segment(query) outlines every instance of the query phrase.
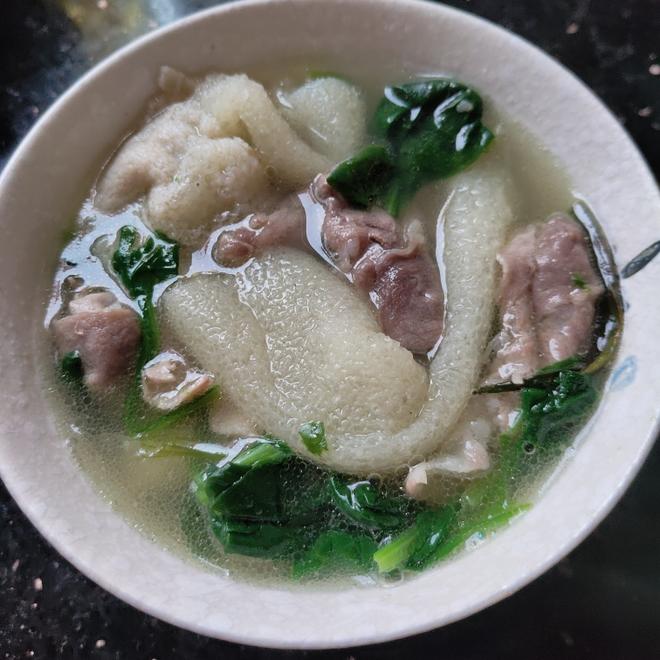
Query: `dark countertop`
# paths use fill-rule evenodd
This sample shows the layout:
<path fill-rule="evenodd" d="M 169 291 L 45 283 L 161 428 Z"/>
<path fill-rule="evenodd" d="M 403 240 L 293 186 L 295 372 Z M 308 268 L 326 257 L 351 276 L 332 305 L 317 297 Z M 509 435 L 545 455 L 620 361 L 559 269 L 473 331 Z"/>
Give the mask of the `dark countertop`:
<path fill-rule="evenodd" d="M 640 659 L 660 657 L 660 446 L 656 446 L 631 488 L 613 512 L 578 549 L 539 579 L 503 602 L 467 619 L 437 631 L 384 645 L 324 653 L 274 652 L 212 640 L 178 629 L 146 615 L 116 599 L 76 571 L 43 540 L 0 485 L 0 658 L 198 659 L 318 656 L 347 659 L 419 657 L 482 658 L 486 657 Z M 660 170 L 660 0 L 515 0 L 456 0 L 448 3 L 485 17 L 529 39 L 569 67 L 603 99 L 635 139 L 657 177 Z M 132 37 L 193 10 L 216 4 L 208 0 L 2 0 L 0 39 L 0 165 L 36 119 L 66 87 L 97 60 Z"/>

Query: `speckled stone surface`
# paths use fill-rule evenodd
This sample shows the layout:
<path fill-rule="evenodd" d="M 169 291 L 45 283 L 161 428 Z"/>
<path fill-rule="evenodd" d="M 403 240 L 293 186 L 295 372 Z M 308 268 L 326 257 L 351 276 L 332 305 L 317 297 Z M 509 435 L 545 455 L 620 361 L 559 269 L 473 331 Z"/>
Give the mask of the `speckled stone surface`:
<path fill-rule="evenodd" d="M 545 576 L 499 605 L 447 628 L 399 642 L 348 651 L 303 654 L 340 658 L 393 658 L 403 656 L 466 658 L 503 657 L 556 658 L 654 658 L 660 653 L 660 450 L 657 446 L 623 501 L 586 542 Z M 294 657 L 299 654 L 252 649 L 206 639 L 155 620 L 118 601 L 75 571 L 43 541 L 2 489 L 0 499 L 0 658 L 227 658 Z M 564 62 L 600 95 L 631 132 L 656 174 L 660 169 L 660 8 L 658 0 L 625 0 L 616 3 L 554 0 L 544 3 L 533 0 L 505 3 L 486 0 L 449 3 L 486 17 L 521 34 Z M 0 23 L 0 141 L 3 159 L 35 119 L 60 92 L 97 59 L 131 37 L 191 10 L 214 4 L 209 2 L 152 0 L 143 2 L 2 0 L 3 19 Z M 87 14 L 75 13 L 81 6 Z"/>

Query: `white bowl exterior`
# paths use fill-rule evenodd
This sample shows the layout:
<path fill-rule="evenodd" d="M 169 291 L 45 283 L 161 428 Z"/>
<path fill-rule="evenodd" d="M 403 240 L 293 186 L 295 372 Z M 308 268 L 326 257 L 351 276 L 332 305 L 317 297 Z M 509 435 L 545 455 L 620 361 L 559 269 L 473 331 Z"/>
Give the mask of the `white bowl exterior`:
<path fill-rule="evenodd" d="M 84 189 L 112 147 L 140 115 L 154 87 L 160 65 L 167 64 L 191 73 L 213 69 L 236 69 L 281 58 L 325 54 L 337 62 L 337 68 L 350 72 L 352 62 L 367 60 L 400 62 L 405 71 L 450 71 L 489 95 L 513 118 L 521 122 L 564 162 L 576 189 L 587 197 L 610 237 L 620 266 L 660 236 L 660 200 L 655 183 L 633 144 L 608 111 L 581 83 L 547 56 L 520 39 L 479 19 L 441 6 L 397 0 L 261 0 L 217 7 L 139 40 L 97 67 L 54 105 L 20 146 L 0 179 L 0 224 L 2 231 L 0 270 L 0 369 L 8 386 L 0 405 L 0 474 L 16 501 L 57 550 L 99 584 L 135 606 L 172 623 L 207 635 L 263 646 L 298 648 L 336 647 L 382 641 L 431 629 L 468 615 L 514 592 L 561 558 L 591 531 L 620 497 L 652 445 L 660 412 L 660 344 L 654 336 L 660 324 L 660 258 L 623 285 L 628 308 L 622 348 L 602 407 L 579 442 L 579 449 L 547 486 L 544 495 L 531 511 L 477 550 L 394 587 L 309 590 L 256 586 L 208 572 L 184 562 L 146 539 L 114 512 L 81 473 L 52 421 L 35 362 L 44 355 L 43 298 L 54 269 L 62 228 L 76 211 Z"/>

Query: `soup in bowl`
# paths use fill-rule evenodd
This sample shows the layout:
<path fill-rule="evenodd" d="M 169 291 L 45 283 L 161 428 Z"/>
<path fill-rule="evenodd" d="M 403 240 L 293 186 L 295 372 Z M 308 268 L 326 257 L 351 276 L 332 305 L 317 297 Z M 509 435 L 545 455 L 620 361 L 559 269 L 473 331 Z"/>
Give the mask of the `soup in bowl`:
<path fill-rule="evenodd" d="M 384 27 L 405 17 L 407 29 L 395 35 L 385 27 L 367 44 L 354 32 L 375 10 L 373 3 L 279 3 L 227 6 L 186 20 L 120 52 L 78 84 L 42 121 L 9 165 L 0 194 L 5 218 L 30 217 L 5 249 L 16 271 L 5 297 L 8 373 L 21 373 L 5 426 L 3 476 L 20 503 L 55 546 L 108 589 L 158 616 L 208 634 L 273 646 L 330 646 L 386 639 L 448 622 L 502 597 L 561 557 L 605 514 L 637 468 L 652 439 L 659 397 L 651 369 L 635 356 L 657 354 L 639 309 L 658 272 L 655 264 L 621 286 L 618 268 L 654 239 L 657 192 L 638 155 L 604 109 L 568 74 L 518 39 L 463 14 L 422 4 L 379 3 Z M 269 19 L 269 33 L 247 49 L 240 36 Z M 632 166 L 610 177 L 612 145 Z M 639 233 L 624 231 L 632 194 Z M 639 412 L 637 426 L 624 419 L 628 399 Z M 533 71 L 513 63 L 520 52 L 534 63 Z M 27 269 L 30 252 L 49 266 Z M 557 87 L 553 103 L 534 92 Z M 296 40 L 280 41 L 297 19 Z M 482 65 L 484 40 L 492 57 Z M 588 121 L 602 130 L 579 131 Z"/>

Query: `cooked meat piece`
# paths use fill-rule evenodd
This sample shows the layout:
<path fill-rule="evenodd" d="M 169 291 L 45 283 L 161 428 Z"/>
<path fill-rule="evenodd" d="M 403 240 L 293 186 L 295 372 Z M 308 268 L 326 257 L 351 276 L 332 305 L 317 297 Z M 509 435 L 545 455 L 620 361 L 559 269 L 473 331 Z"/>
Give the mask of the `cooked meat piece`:
<path fill-rule="evenodd" d="M 488 446 L 494 430 L 490 414 L 483 397 L 472 397 L 461 419 L 438 453 L 424 461 L 410 467 L 404 486 L 408 495 L 416 499 L 427 499 L 438 493 L 438 489 L 449 476 L 467 477 L 490 469 L 491 461 Z"/>
<path fill-rule="evenodd" d="M 509 380 L 519 383 L 542 367 L 587 351 L 590 343 L 597 299 L 604 293 L 602 281 L 591 263 L 587 236 L 575 222 L 563 214 L 555 214 L 544 223 L 526 228 L 514 237 L 498 257 L 503 270 L 499 298 L 502 327 L 492 344 L 496 354 L 492 364 L 489 381 Z"/>
<path fill-rule="evenodd" d="M 573 221 L 562 214 L 555 214 L 542 226 L 539 234 L 536 260 L 537 268 L 532 287 L 532 295 L 538 330 L 541 366 L 564 359 L 588 350 L 595 313 L 595 303 L 605 290 L 600 277 L 591 264 L 587 239 L 583 230 Z"/>
<path fill-rule="evenodd" d="M 402 245 L 395 221 L 389 214 L 379 209 L 367 211 L 352 209 L 329 185 L 324 176 L 319 175 L 312 184 L 313 195 L 324 207 L 326 213 L 322 229 L 324 245 L 341 271 L 348 273 L 367 250 L 373 245 L 378 245 L 384 248 L 392 248 Z"/>
<path fill-rule="evenodd" d="M 354 283 L 364 290 L 369 292 L 372 302 L 378 311 L 378 318 L 385 334 L 398 341 L 405 347 L 415 353 L 426 353 L 433 347 L 442 333 L 443 325 L 444 298 L 438 269 L 426 248 L 420 225 L 412 224 L 406 233 L 406 247 L 386 249 L 374 242 L 355 265 L 352 272 Z"/>
<path fill-rule="evenodd" d="M 254 215 L 248 220 L 247 225 L 223 232 L 213 248 L 213 257 L 216 262 L 226 266 L 237 267 L 243 264 L 258 251 L 273 246 L 296 246 L 300 247 L 304 246 L 305 220 L 304 210 L 297 196 L 289 196 L 280 207 L 270 214 L 260 213 Z"/>
<path fill-rule="evenodd" d="M 378 312 L 379 321 L 384 332 L 412 352 L 425 353 L 433 348 L 441 335 L 443 327 L 444 298 L 438 268 L 427 249 L 421 222 L 412 222 L 403 236 L 399 233 L 395 220 L 383 210 L 360 211 L 353 209 L 329 186 L 325 177 L 319 175 L 312 184 L 312 195 L 325 206 L 326 213 L 322 229 L 324 244 L 343 271 L 351 273 L 354 284 L 368 293 Z"/>
<path fill-rule="evenodd" d="M 69 315 L 53 321 L 51 325 L 57 349 L 61 355 L 78 350 L 82 362 L 85 384 L 91 391 L 99 391 L 111 385 L 131 364 L 136 353 L 140 337 L 140 326 L 137 314 L 132 310 L 119 304 L 115 296 L 109 292 L 101 292 L 83 293 L 69 302 Z"/>
<path fill-rule="evenodd" d="M 73 315 L 89 312 L 91 313 L 111 309 L 121 308 L 115 296 L 111 292 L 105 291 L 99 292 L 92 292 L 81 295 L 70 300 L 69 305 L 69 312 Z"/>
<path fill-rule="evenodd" d="M 410 468 L 404 483 L 404 487 L 407 495 L 412 498 L 416 499 L 421 497 L 428 483 L 428 474 L 424 463 L 414 465 Z"/>
<path fill-rule="evenodd" d="M 188 368 L 185 359 L 179 354 L 173 351 L 167 351 L 158 355 L 144 366 L 141 375 L 143 400 L 151 406 L 163 411 L 170 411 L 197 398 L 207 392 L 214 385 L 214 377 L 207 373 L 194 369 Z"/>
<path fill-rule="evenodd" d="M 421 223 L 411 223 L 404 236 L 391 216 L 378 208 L 368 211 L 350 208 L 344 199 L 331 188 L 323 175 L 318 175 L 310 187 L 311 196 L 322 205 L 325 212 L 321 233 L 324 246 L 339 269 L 348 275 L 356 286 L 367 293 L 377 310 L 383 332 L 414 353 L 425 353 L 433 348 L 442 332 L 444 298 L 438 269 L 427 249 Z M 247 224 L 222 233 L 213 249 L 214 260 L 224 265 L 239 266 L 258 251 L 274 245 L 304 246 L 305 242 L 305 213 L 299 200 L 290 198 L 283 207 L 270 214 L 257 214 Z"/>
<path fill-rule="evenodd" d="M 531 288 L 536 267 L 535 257 L 537 226 L 531 226 L 520 232 L 505 246 L 497 258 L 502 270 L 502 276 L 499 291 L 498 305 L 501 316 L 501 328 L 492 345 L 496 353 L 491 367 L 495 381 L 508 381 L 519 383 L 537 371 L 539 364 L 539 349 L 534 325 L 535 321 Z"/>

